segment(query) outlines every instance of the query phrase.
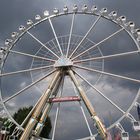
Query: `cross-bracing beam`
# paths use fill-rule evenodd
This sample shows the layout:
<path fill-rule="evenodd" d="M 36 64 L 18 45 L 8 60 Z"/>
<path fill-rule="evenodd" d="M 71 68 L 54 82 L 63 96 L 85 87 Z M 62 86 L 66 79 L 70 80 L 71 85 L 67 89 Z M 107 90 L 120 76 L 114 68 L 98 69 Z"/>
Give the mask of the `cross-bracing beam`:
<path fill-rule="evenodd" d="M 103 139 L 103 140 L 107 140 L 107 132 L 103 124 L 97 115 L 92 105 L 89 100 L 84 91 L 81 87 L 78 81 L 75 76 L 73 71 L 70 69 L 69 68 L 68 72 L 77 89 L 79 92 L 80 96 L 82 99 L 89 112 L 93 119 L 95 123 L 99 133 Z"/>
<path fill-rule="evenodd" d="M 44 94 L 38 105 L 33 113 L 33 114 L 30 119 L 27 125 L 20 138 L 20 140 L 25 140 L 29 139 L 31 133 L 33 129 L 37 123 L 40 115 L 42 111 L 46 104 L 47 100 L 48 100 L 55 85 L 60 76 L 61 72 L 62 71 L 58 70 L 55 75 L 50 84 L 48 88 Z"/>

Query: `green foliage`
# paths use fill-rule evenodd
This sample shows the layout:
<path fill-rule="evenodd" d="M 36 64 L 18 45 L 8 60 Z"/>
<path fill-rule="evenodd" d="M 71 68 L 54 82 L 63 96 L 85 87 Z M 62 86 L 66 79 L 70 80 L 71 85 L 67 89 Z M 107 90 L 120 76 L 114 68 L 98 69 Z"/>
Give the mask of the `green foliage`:
<path fill-rule="evenodd" d="M 21 108 L 13 115 L 13 117 L 20 125 L 24 120 L 25 118 L 31 110 L 32 109 L 32 105 L 31 107 L 27 107 Z M 48 117 L 47 117 L 44 128 L 43 129 L 41 133 L 41 137 L 48 138 L 52 127 L 50 118 Z"/>
<path fill-rule="evenodd" d="M 32 106 L 28 107 L 20 108 L 13 116 L 13 117 L 17 123 L 21 124 L 24 120 L 25 118 L 31 110 L 32 108 Z M 44 125 L 45 125 L 42 131 L 40 136 L 45 138 L 49 138 L 49 135 L 52 127 L 50 118 L 48 116 L 46 120 L 46 121 Z M 4 124 L 9 120 L 6 118 L 0 118 L 0 120 L 6 128 L 7 127 L 9 126 L 5 125 Z M 14 131 L 15 125 L 14 125 L 11 127 L 10 134 L 12 134 L 13 129 Z M 25 125 L 26 127 L 27 122 Z"/>
<path fill-rule="evenodd" d="M 18 122 L 20 124 L 21 124 L 30 111 L 32 109 L 32 105 L 31 107 L 27 107 L 21 108 L 13 115 L 13 117 L 17 123 Z"/>

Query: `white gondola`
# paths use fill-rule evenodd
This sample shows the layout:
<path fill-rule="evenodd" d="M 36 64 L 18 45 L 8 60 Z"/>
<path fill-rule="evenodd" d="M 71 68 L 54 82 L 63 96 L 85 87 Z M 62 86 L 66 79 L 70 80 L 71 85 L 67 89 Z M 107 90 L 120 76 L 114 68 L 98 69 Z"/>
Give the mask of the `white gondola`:
<path fill-rule="evenodd" d="M 88 11 L 88 9 L 87 5 L 84 5 L 82 8 L 82 10 L 84 13 Z"/>
<path fill-rule="evenodd" d="M 16 32 L 12 32 L 11 35 L 12 38 L 16 38 L 18 35 L 18 33 Z"/>
<path fill-rule="evenodd" d="M 33 21 L 29 19 L 27 22 L 27 25 L 32 25 L 33 23 Z"/>
<path fill-rule="evenodd" d="M 94 13 L 97 11 L 97 6 L 95 5 L 93 5 L 91 9 L 91 12 Z"/>
<path fill-rule="evenodd" d="M 123 24 L 127 23 L 126 22 L 126 16 L 121 16 L 117 19 L 118 23 Z"/>
<path fill-rule="evenodd" d="M 137 41 L 140 41 L 140 29 L 136 29 Z"/>
<path fill-rule="evenodd" d="M 134 131 L 139 131 L 140 129 L 140 122 L 136 121 L 133 122 L 133 127 Z"/>
<path fill-rule="evenodd" d="M 8 46 L 14 41 L 11 39 L 6 39 L 5 41 L 5 45 Z"/>
<path fill-rule="evenodd" d="M 77 12 L 78 10 L 78 8 L 76 4 L 74 4 L 73 9 L 74 12 Z"/>
<path fill-rule="evenodd" d="M 120 19 L 124 24 L 126 21 L 126 16 L 121 16 Z"/>
<path fill-rule="evenodd" d="M 53 12 L 55 15 L 59 14 L 59 10 L 56 8 L 54 8 Z"/>
<path fill-rule="evenodd" d="M 68 12 L 68 7 L 65 5 L 63 9 L 64 13 L 67 14 Z"/>
<path fill-rule="evenodd" d="M 117 17 L 117 12 L 116 11 L 112 11 L 108 16 L 112 19 L 116 19 Z"/>
<path fill-rule="evenodd" d="M 5 53 L 8 49 L 8 47 L 1 47 L 0 50 L 4 51 L 3 52 L 4 55 Z"/>
<path fill-rule="evenodd" d="M 26 28 L 22 25 L 19 26 L 19 31 L 24 31 L 25 29 Z"/>
<path fill-rule="evenodd" d="M 35 18 L 35 20 L 40 20 L 41 18 L 41 16 L 40 15 L 36 15 Z"/>
<path fill-rule="evenodd" d="M 108 10 L 106 9 L 108 8 L 102 8 L 100 12 L 101 14 L 105 16 L 106 15 Z"/>
<path fill-rule="evenodd" d="M 132 21 L 131 20 L 128 24 L 128 28 L 133 34 L 135 31 L 135 23 Z"/>
<path fill-rule="evenodd" d="M 49 16 L 49 11 L 45 10 L 47 11 L 44 11 L 44 16 L 47 16 L 45 17 Z"/>
<path fill-rule="evenodd" d="M 124 140 L 129 140 L 129 136 L 128 132 L 122 132 L 121 135 L 121 139 Z"/>
<path fill-rule="evenodd" d="M 140 29 L 136 29 L 135 32 L 136 30 L 135 34 L 136 32 L 137 41 L 140 45 Z M 139 47 L 139 49 L 140 49 L 140 48 Z"/>
<path fill-rule="evenodd" d="M 0 60 L 2 60 L 4 55 L 3 50 L 0 50 Z"/>

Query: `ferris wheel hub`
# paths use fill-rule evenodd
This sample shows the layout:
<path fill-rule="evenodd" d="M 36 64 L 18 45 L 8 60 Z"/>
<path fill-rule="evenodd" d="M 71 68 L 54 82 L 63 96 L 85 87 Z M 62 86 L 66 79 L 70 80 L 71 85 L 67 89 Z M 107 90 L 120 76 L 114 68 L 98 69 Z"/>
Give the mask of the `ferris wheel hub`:
<path fill-rule="evenodd" d="M 63 67 L 72 66 L 73 64 L 73 63 L 70 59 L 65 56 L 62 56 L 55 62 L 54 67 Z"/>

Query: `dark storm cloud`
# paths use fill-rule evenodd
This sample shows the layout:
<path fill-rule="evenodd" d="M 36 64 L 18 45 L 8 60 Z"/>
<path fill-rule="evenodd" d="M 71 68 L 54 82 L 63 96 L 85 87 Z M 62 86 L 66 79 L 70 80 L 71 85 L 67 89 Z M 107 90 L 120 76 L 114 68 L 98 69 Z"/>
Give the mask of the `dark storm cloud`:
<path fill-rule="evenodd" d="M 89 7 L 90 9 L 92 4 L 96 4 L 99 8 L 106 7 L 110 10 L 109 11 L 113 10 L 117 10 L 119 12 L 119 16 L 123 14 L 127 16 L 129 20 L 131 20 L 135 21 L 137 25 L 140 25 L 140 20 L 138 11 L 140 11 L 140 1 L 138 0 L 133 1 L 131 0 L 124 0 L 126 1 L 118 0 L 88 0 L 90 1 L 84 0 L 35 0 L 27 0 L 29 1 L 21 0 L 15 0 L 11 1 L 7 0 L 1 0 L 0 3 L 0 39 L 3 39 L 0 43 L 2 42 L 3 43 L 6 38 L 9 38 L 11 32 L 17 30 L 19 25 L 23 24 L 24 25 L 25 25 L 27 20 L 31 18 L 32 19 L 37 14 L 42 14 L 45 9 L 52 11 L 53 7 L 57 7 L 62 9 L 65 4 L 72 8 L 73 4 L 77 4 L 80 8 L 85 3 L 90 6 Z M 139 61 L 139 57 L 138 57 L 133 60 L 133 62 L 127 60 L 129 59 L 131 60 L 131 58 L 127 58 L 126 59 L 129 63 L 129 67 L 127 64 L 125 60 L 124 61 L 120 63 L 119 59 L 117 60 L 112 61 L 108 62 L 105 66 L 107 66 L 106 70 L 109 71 L 120 74 L 124 74 L 126 71 L 126 76 L 131 75 L 136 78 L 140 79 L 139 75 L 140 75 L 139 71 L 140 67 L 140 66 L 136 65 L 136 62 Z M 127 89 L 123 92 L 128 93 L 131 97 L 131 92 L 130 90 L 134 91 L 139 85 L 130 83 L 132 82 L 125 82 L 120 80 L 116 81 L 117 85 L 113 85 L 113 79 L 107 78 L 105 78 L 104 83 L 106 83 L 106 87 L 105 85 L 104 88 L 109 89 L 113 89 L 113 87 L 116 91 L 114 94 L 116 94 L 114 98 L 117 98 L 117 91 L 118 91 L 123 89 Z M 29 79 L 25 76 L 20 76 L 22 77 L 19 83 L 24 87 L 24 86 L 29 84 Z M 16 87 L 16 83 L 12 84 L 11 83 L 13 82 L 9 81 L 8 82 L 7 86 L 9 86 L 9 89 L 15 89 Z M 15 107 L 20 104 L 23 99 L 17 99 L 15 105 L 11 100 L 11 106 Z M 23 96 L 20 97 L 23 97 L 26 101 L 27 102 L 23 104 L 25 105 L 29 103 L 32 98 L 32 96 L 27 97 Z M 75 131 L 72 124 L 68 122 L 69 127 L 73 129 L 73 130 L 76 134 L 74 135 L 80 135 L 81 131 Z M 45 30 L 42 29 L 41 31 L 35 31 L 32 33 L 42 33 L 42 35 L 45 35 Z M 9 71 L 17 67 L 11 63 L 11 66 L 7 67 Z M 85 24 L 80 23 L 82 24 L 78 24 L 79 28 L 77 29 L 81 29 L 85 28 Z M 34 95 L 38 96 L 39 93 L 34 89 L 33 89 L 28 92 L 34 92 Z M 73 119 L 78 116 L 78 114 L 74 114 L 72 118 L 69 116 L 65 119 Z M 47 36 L 43 36 L 43 42 L 49 36 L 53 37 L 49 33 Z M 22 58 L 24 64 L 22 65 L 24 69 L 26 66 L 25 61 L 28 61 Z M 64 112 L 69 113 L 70 109 L 64 108 Z M 101 99 L 99 97 L 95 97 L 95 102 L 97 102 Z M 61 27 L 60 21 L 56 21 L 56 26 L 59 22 L 59 26 Z M 61 28 L 57 29 L 58 35 Z M 29 45 L 32 42 L 25 42 Z M 95 107 L 97 110 L 102 108 Z M 101 111 L 101 112 L 105 110 L 104 109 L 103 107 Z M 26 50 L 30 52 L 32 51 L 28 49 Z M 66 130 L 64 135 L 68 133 Z M 131 71 L 135 72 L 131 74 L 130 73 Z M 5 86 L 5 88 L 8 93 L 8 90 Z M 71 92 L 71 89 L 67 92 Z M 121 99 L 121 100 L 125 99 L 125 97 Z M 106 113 L 106 119 L 107 117 L 108 113 L 107 115 Z M 82 31 L 78 33 L 80 34 Z M 20 60 L 18 60 L 19 62 L 20 64 Z M 69 135 L 69 139 L 71 139 L 70 137 Z M 120 92 L 119 94 L 121 94 L 121 91 Z M 66 139 L 65 136 L 64 139 Z M 84 30 L 83 33 L 84 35 Z M 14 66 L 13 68 L 11 67 Z M 134 90 L 131 89 L 133 88 Z M 93 96 L 88 96 L 91 97 Z M 63 119 L 64 115 L 62 118 Z"/>

